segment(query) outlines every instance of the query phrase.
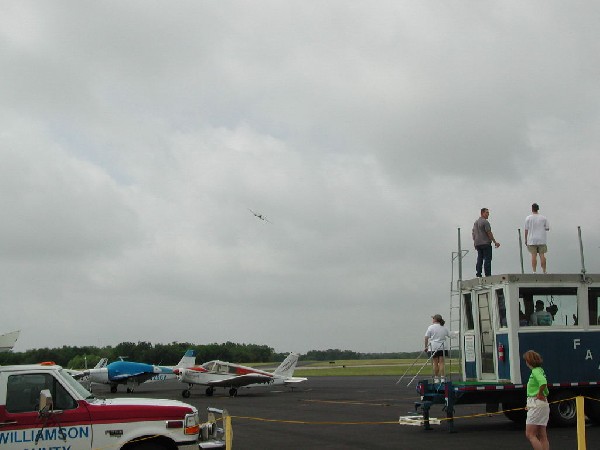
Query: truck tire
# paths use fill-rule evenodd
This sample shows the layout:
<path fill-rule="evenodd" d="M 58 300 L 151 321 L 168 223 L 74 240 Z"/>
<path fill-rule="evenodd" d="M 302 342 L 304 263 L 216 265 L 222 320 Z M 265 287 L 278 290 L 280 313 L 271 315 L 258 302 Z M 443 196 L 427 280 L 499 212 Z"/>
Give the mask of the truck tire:
<path fill-rule="evenodd" d="M 525 406 L 525 402 L 507 402 L 502 404 L 503 414 L 510 420 L 520 425 L 525 424 L 526 420 L 526 411 L 524 410 Z"/>
<path fill-rule="evenodd" d="M 558 427 L 576 426 L 577 418 L 575 395 L 572 391 L 560 391 L 553 395 L 551 394 L 548 400 L 550 401 L 550 421 L 551 425 Z"/>
<path fill-rule="evenodd" d="M 130 448 L 133 450 L 169 450 L 169 446 L 157 441 L 147 441 L 145 442 L 141 442 Z"/>
<path fill-rule="evenodd" d="M 596 393 L 588 397 L 590 398 L 586 398 L 584 406 L 586 416 L 595 424 L 600 424 L 600 393 Z"/>

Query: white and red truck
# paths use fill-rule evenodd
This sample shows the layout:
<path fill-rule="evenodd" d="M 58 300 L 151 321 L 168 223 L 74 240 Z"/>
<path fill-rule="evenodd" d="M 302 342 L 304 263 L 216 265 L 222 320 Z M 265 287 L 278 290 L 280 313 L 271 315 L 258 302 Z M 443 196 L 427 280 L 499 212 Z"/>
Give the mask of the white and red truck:
<path fill-rule="evenodd" d="M 104 399 L 96 398 L 60 366 L 48 362 L 36 365 L 0 366 L 0 449 L 5 450 L 85 450 L 95 449 L 128 450 L 197 450 L 201 448 L 219 448 L 224 446 L 224 441 L 220 439 L 222 431 L 215 423 L 200 423 L 198 411 L 194 406 L 175 400 L 136 398 L 124 398 Z"/>

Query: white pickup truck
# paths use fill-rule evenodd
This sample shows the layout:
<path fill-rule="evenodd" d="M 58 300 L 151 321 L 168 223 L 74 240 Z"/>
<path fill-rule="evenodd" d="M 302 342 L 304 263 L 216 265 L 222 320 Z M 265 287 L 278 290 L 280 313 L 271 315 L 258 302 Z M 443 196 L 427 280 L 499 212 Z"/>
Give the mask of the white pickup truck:
<path fill-rule="evenodd" d="M 0 449 L 5 450 L 157 450 L 197 450 L 201 448 L 219 448 L 224 446 L 220 435 L 222 431 L 215 422 L 201 424 L 197 409 L 193 406 L 176 400 L 133 398 L 100 399 L 95 397 L 61 367 L 50 363 L 35 365 L 0 366 Z"/>

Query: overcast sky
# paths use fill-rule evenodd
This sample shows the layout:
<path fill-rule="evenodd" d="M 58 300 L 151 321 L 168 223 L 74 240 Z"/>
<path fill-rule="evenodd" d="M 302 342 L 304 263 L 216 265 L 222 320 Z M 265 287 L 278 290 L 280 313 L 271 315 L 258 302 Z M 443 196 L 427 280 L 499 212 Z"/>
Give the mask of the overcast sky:
<path fill-rule="evenodd" d="M 124 341 L 265 344 L 280 352 L 335 348 L 372 352 L 419 351 L 432 313 L 449 314 L 452 251 L 457 250 L 457 228 L 462 230 L 465 278 L 473 278 L 475 261 L 470 231 L 481 207 L 489 207 L 491 227 L 502 246 L 494 252 L 493 273 L 520 272 L 518 232 L 535 201 L 550 221 L 548 268 L 552 273 L 581 271 L 576 227 L 581 225 L 587 272 L 600 272 L 600 176 L 600 3 L 593 1 L 261 1 L 40 1 L 7 0 L 0 2 L 0 333 L 22 330 L 14 351 L 66 345 L 115 345 Z M 271 224 L 254 216 L 249 209 L 267 217 Z"/>

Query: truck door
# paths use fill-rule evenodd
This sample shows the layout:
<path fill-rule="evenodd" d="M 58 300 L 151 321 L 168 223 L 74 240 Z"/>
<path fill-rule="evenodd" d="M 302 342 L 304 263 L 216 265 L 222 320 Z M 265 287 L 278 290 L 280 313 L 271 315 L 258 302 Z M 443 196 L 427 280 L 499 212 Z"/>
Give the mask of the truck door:
<path fill-rule="evenodd" d="M 481 376 L 481 380 L 488 380 L 497 379 L 496 375 L 494 357 L 494 349 L 495 351 L 493 325 L 490 310 L 490 305 L 491 297 L 490 292 L 484 292 L 477 295 L 479 315 L 480 346 Z"/>
<path fill-rule="evenodd" d="M 5 450 L 23 450 L 33 448 L 70 448 L 70 450 L 90 450 L 92 443 L 92 430 L 88 410 L 84 405 L 80 405 L 51 373 L 27 373 L 11 374 L 5 373 L 0 381 L 6 384 L 6 398 L 3 406 L 0 405 L 0 449 Z M 40 391 L 47 388 L 52 394 L 54 405 L 54 413 L 40 415 L 38 411 Z"/>

